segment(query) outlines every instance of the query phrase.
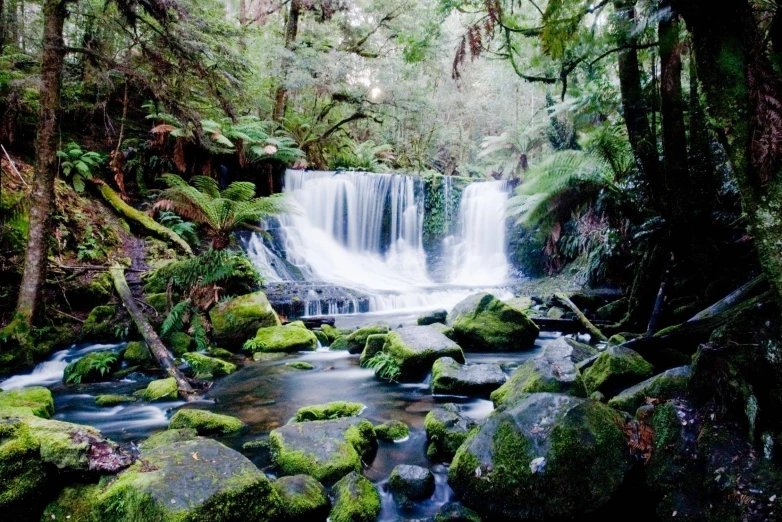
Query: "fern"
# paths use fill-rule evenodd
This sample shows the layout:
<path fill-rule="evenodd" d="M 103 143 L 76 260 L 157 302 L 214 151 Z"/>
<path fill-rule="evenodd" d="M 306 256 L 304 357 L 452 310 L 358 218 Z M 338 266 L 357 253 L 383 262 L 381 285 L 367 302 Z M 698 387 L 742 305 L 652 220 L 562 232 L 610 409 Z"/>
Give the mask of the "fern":
<path fill-rule="evenodd" d="M 69 142 L 63 150 L 57 151 L 56 155 L 61 161 L 60 166 L 64 176 L 71 178 L 72 184 L 75 191 L 80 193 L 84 191 L 86 180 L 92 180 L 97 172 L 105 161 L 104 156 L 96 152 L 83 150 L 79 145 L 74 142 Z"/>
<path fill-rule="evenodd" d="M 366 360 L 365 366 L 373 370 L 378 378 L 392 382 L 396 382 L 401 373 L 401 370 L 395 359 L 388 353 L 381 351 L 367 361 Z"/>
<path fill-rule="evenodd" d="M 195 313 L 190 322 L 194 340 L 198 350 L 201 351 L 205 351 L 209 345 L 206 326 L 207 322 L 202 313 Z"/>
<path fill-rule="evenodd" d="M 160 333 L 162 337 L 166 337 L 172 333 L 179 332 L 183 330 L 187 315 L 191 310 L 191 302 L 188 298 L 174 305 L 160 328 Z"/>
<path fill-rule="evenodd" d="M 254 337 L 247 340 L 243 345 L 243 349 L 252 352 L 263 350 L 265 346 L 262 341 Z"/>

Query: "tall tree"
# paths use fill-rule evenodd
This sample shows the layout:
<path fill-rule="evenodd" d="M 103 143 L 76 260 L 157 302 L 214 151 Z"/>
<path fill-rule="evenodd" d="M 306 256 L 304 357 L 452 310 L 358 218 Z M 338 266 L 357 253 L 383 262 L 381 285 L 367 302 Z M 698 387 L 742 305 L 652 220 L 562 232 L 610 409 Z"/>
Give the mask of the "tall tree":
<path fill-rule="evenodd" d="M 291 0 L 286 24 L 285 37 L 285 48 L 288 52 L 292 52 L 297 37 L 299 20 L 301 7 L 300 0 Z M 286 78 L 282 77 L 282 82 L 277 88 L 273 113 L 273 120 L 279 122 L 284 116 L 287 93 L 287 89 L 285 85 Z"/>

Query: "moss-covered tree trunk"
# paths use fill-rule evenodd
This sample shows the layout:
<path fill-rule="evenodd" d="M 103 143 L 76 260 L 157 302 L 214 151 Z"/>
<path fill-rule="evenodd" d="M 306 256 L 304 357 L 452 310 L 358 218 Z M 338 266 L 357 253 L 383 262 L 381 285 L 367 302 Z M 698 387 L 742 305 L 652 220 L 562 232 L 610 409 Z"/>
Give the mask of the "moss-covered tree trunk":
<path fill-rule="evenodd" d="M 292 51 L 297 36 L 300 11 L 300 0 L 291 0 L 290 7 L 286 24 L 285 41 L 285 47 L 288 52 Z M 275 105 L 273 113 L 273 117 L 274 121 L 280 122 L 284 116 L 285 112 L 285 107 L 287 95 L 287 90 L 284 84 L 277 87 L 275 98 Z M 285 82 L 285 78 L 283 78 L 282 82 Z"/>
<path fill-rule="evenodd" d="M 64 60 L 63 27 L 66 14 L 65 3 L 61 0 L 46 0 L 43 7 L 44 19 L 44 29 L 42 47 L 40 101 L 40 110 L 36 144 L 35 167 L 30 207 L 28 237 L 25 256 L 23 277 L 20 285 L 17 304 L 17 317 L 29 324 L 35 320 L 41 308 L 41 296 L 46 277 L 49 230 L 51 222 L 51 212 L 54 205 L 54 184 L 58 167 L 56 154 L 57 148 L 57 122 L 60 106 L 61 80 Z"/>
<path fill-rule="evenodd" d="M 709 121 L 725 147 L 736 175 L 743 206 L 763 269 L 778 297 L 782 302 L 782 100 L 779 75 L 768 60 L 765 37 L 759 31 L 759 25 L 747 0 L 734 0 L 717 9 L 707 0 L 676 0 L 673 4 L 682 14 L 692 34 L 698 75 L 706 102 L 706 111 Z"/>

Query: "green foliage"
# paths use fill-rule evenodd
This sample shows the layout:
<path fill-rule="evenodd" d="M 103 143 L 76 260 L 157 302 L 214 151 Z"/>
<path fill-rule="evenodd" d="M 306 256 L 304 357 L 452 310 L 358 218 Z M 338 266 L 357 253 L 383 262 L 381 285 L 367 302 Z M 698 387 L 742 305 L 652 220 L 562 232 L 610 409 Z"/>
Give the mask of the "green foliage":
<path fill-rule="evenodd" d="M 197 227 L 193 222 L 185 221 L 175 213 L 167 211 L 159 211 L 157 217 L 158 222 L 172 230 L 190 244 L 196 246 L 200 244 L 200 240 L 197 233 Z"/>
<path fill-rule="evenodd" d="M 95 236 L 91 225 L 87 225 L 82 239 L 77 246 L 77 258 L 80 260 L 94 261 L 104 256 L 104 252 L 100 242 Z"/>
<path fill-rule="evenodd" d="M 401 373 L 401 369 L 393 356 L 383 351 L 381 351 L 367 361 L 365 366 L 375 371 L 376 376 L 384 380 L 395 382 L 399 377 Z"/>
<path fill-rule="evenodd" d="M 360 143 L 351 142 L 344 143 L 338 152 L 328 165 L 331 170 L 350 170 L 368 172 L 386 172 L 391 170 L 391 164 L 394 158 L 391 145 L 387 144 L 377 145 L 374 141 L 371 140 Z"/>
<path fill-rule="evenodd" d="M 74 142 L 69 142 L 64 149 L 57 152 L 57 156 L 61 161 L 60 165 L 64 176 L 70 177 L 74 189 L 80 193 L 84 191 L 86 181 L 93 179 L 105 161 L 104 155 L 96 152 L 83 150 L 80 145 Z"/>
<path fill-rule="evenodd" d="M 66 371 L 66 384 L 80 384 L 90 374 L 98 374 L 102 377 L 110 373 L 115 367 L 118 360 L 117 353 L 106 351 L 104 352 L 95 352 L 72 364 L 73 371 Z"/>

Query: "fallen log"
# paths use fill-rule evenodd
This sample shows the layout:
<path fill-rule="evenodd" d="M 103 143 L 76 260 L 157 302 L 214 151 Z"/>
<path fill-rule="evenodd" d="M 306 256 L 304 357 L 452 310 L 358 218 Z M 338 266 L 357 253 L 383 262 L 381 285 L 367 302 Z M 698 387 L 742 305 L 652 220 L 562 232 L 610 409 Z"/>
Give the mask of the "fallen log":
<path fill-rule="evenodd" d="M 568 297 L 561 293 L 558 293 L 553 296 L 555 300 L 573 312 L 589 334 L 593 337 L 600 341 L 606 342 L 608 339 L 581 311 Z"/>
<path fill-rule="evenodd" d="M 765 276 L 761 275 L 750 281 L 719 301 L 700 312 L 687 321 L 687 323 L 702 320 L 720 313 L 745 300 L 766 284 Z"/>
<path fill-rule="evenodd" d="M 544 317 L 533 317 L 535 316 L 529 318 L 543 331 L 569 333 L 581 333 L 587 331 L 581 321 L 577 319 L 559 319 Z M 596 321 L 592 324 L 601 325 L 610 323 L 606 321 Z"/>
<path fill-rule="evenodd" d="M 116 290 L 132 320 L 141 334 L 152 354 L 165 372 L 176 380 L 180 396 L 189 401 L 195 400 L 197 394 L 186 377 L 180 371 L 175 364 L 172 355 L 160 340 L 157 334 L 146 318 L 131 292 L 126 280 L 123 267 L 117 264 L 110 270 Z"/>

